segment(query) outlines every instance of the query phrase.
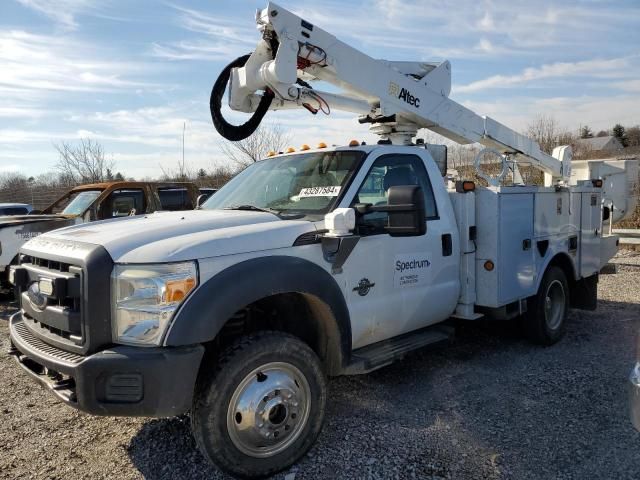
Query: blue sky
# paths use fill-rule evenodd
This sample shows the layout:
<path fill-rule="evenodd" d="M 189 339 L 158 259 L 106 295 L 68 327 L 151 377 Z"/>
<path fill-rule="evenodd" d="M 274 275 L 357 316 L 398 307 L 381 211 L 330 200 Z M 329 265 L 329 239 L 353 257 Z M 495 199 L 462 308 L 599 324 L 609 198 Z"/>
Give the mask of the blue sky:
<path fill-rule="evenodd" d="M 258 38 L 254 20 L 255 8 L 265 8 L 266 1 L 192 0 L 171 2 L 142 0 L 0 0 L 0 172 L 19 171 L 32 176 L 51 170 L 57 159 L 53 143 L 87 137 L 100 141 L 121 172 L 136 177 L 158 177 L 160 165 L 171 169 L 182 156 L 182 125 L 186 121 L 186 159 L 191 166 L 208 168 L 228 162 L 219 150 L 220 138 L 211 126 L 208 110 L 209 89 L 224 64 L 253 49 Z M 373 57 L 395 60 L 452 61 L 453 99 L 522 131 L 537 114 L 551 115 L 562 125 L 572 129 L 586 123 L 596 130 L 610 127 L 615 123 L 640 124 L 640 3 L 636 0 L 611 2 L 594 0 L 570 1 L 393 0 L 341 1 L 282 0 L 278 2 Z M 291 131 L 296 143 L 346 143 L 352 138 L 373 139 L 349 114 L 312 115 L 302 111 L 269 113 L 267 119 Z"/>

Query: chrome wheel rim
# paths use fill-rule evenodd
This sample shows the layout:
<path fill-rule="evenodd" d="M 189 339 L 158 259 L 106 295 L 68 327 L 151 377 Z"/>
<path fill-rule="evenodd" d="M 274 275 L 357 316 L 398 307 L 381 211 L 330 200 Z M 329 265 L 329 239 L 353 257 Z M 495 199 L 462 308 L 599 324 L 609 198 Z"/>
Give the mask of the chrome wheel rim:
<path fill-rule="evenodd" d="M 562 283 L 558 280 L 553 280 L 547 288 L 544 301 L 544 313 L 547 326 L 552 330 L 556 330 L 561 324 L 564 318 L 566 303 L 564 287 Z"/>
<path fill-rule="evenodd" d="M 228 409 L 227 418 L 228 431 L 233 444 L 244 454 L 257 458 L 271 457 L 285 450 L 299 437 L 309 418 L 311 396 L 308 381 L 298 368 L 288 363 L 280 362 L 271 362 L 253 370 L 240 383 L 233 393 Z"/>

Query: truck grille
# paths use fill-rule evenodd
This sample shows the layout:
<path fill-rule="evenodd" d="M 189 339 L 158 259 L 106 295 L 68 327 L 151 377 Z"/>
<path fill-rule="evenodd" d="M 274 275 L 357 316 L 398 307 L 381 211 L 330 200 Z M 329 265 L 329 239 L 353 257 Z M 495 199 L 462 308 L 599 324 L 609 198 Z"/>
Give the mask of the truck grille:
<path fill-rule="evenodd" d="M 83 271 L 81 267 L 68 263 L 23 254 L 20 259 L 21 266 L 27 270 L 29 277 L 29 286 L 24 289 L 21 295 L 21 304 L 26 326 L 36 336 L 45 341 L 50 340 L 56 340 L 64 344 L 79 345 L 83 344 L 81 285 Z M 54 296 L 46 296 L 39 292 L 38 281 L 44 278 L 59 282 L 61 292 L 54 292 Z"/>

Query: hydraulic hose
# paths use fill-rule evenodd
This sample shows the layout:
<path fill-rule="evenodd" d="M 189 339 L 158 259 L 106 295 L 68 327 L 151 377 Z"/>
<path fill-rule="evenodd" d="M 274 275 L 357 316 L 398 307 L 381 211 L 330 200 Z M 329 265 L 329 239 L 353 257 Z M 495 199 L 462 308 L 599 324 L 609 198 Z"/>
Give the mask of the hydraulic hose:
<path fill-rule="evenodd" d="M 233 68 L 241 67 L 245 65 L 251 54 L 247 54 L 238 58 L 225 67 L 220 74 L 215 82 L 211 93 L 210 102 L 210 110 L 212 119 L 214 126 L 218 133 L 226 139 L 232 141 L 239 141 L 245 139 L 255 132 L 269 108 L 274 97 L 273 91 L 266 89 L 257 108 L 249 120 L 240 125 L 233 125 L 226 121 L 221 112 L 222 99 Z"/>

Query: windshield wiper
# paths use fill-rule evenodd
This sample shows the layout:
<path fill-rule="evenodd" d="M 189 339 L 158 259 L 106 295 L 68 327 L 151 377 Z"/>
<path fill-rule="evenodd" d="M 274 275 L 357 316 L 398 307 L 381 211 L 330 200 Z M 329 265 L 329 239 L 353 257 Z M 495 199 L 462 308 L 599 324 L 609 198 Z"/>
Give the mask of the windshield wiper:
<path fill-rule="evenodd" d="M 255 211 L 269 213 L 279 216 L 280 212 L 274 209 L 258 207 L 253 205 L 248 204 L 236 205 L 223 208 L 226 210 L 234 210 Z"/>
<path fill-rule="evenodd" d="M 298 213 L 289 213 L 281 211 L 266 207 L 258 207 L 253 205 L 247 204 L 243 205 L 238 205 L 226 207 L 223 209 L 228 210 L 235 210 L 256 211 L 274 214 L 275 215 L 282 219 L 284 218 L 290 220 L 302 218 L 306 215 Z"/>

